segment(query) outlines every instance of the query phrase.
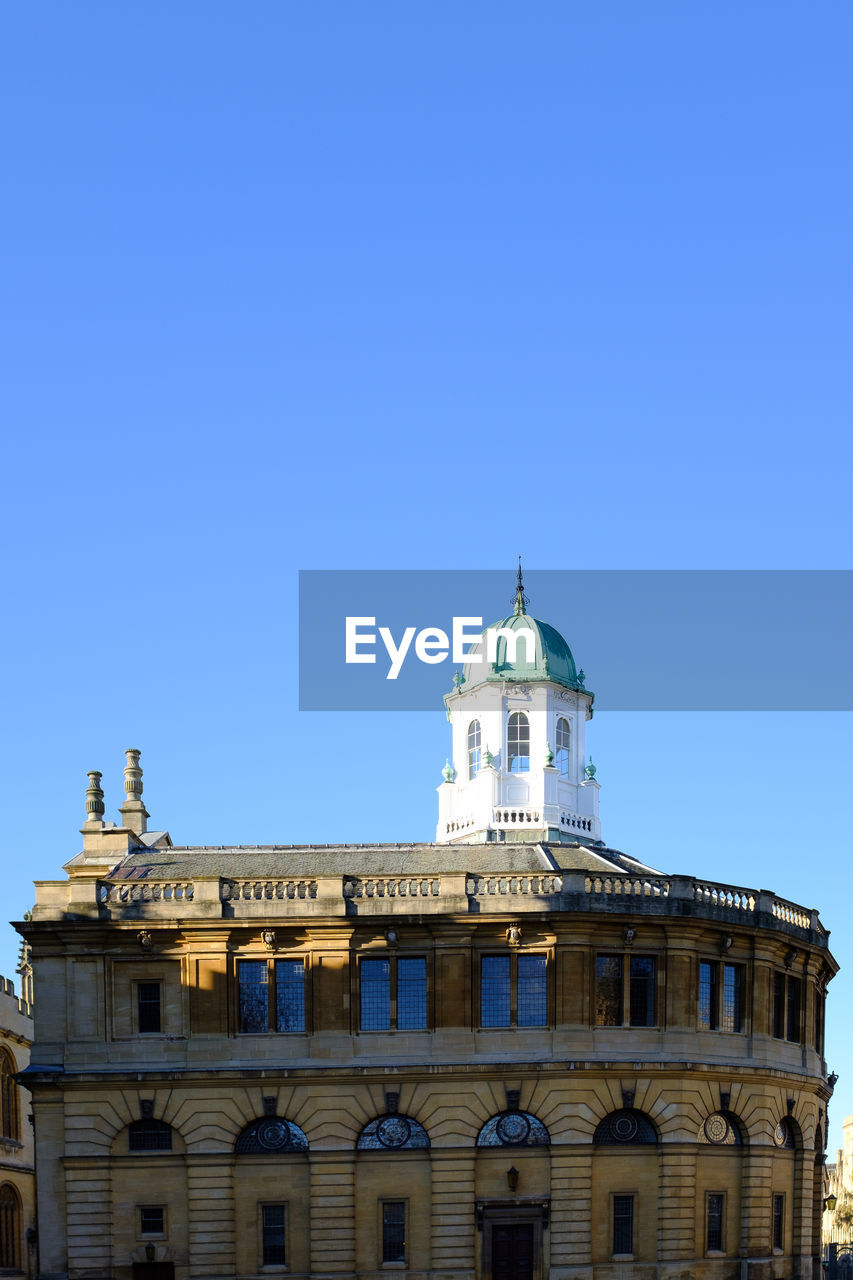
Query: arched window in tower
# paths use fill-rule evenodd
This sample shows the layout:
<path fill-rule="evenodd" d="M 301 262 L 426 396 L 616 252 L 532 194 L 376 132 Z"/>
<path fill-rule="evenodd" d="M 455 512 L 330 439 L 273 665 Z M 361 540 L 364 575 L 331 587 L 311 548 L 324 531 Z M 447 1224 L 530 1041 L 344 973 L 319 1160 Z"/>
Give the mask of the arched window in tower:
<path fill-rule="evenodd" d="M 17 1141 L 20 1139 L 20 1129 L 18 1088 L 14 1078 L 15 1066 L 6 1052 L 1 1052 L 0 1057 L 0 1131 L 3 1137 Z"/>
<path fill-rule="evenodd" d="M 556 728 L 556 751 L 555 762 L 560 777 L 569 778 L 570 747 L 570 729 L 568 721 L 564 718 L 558 718 Z"/>
<path fill-rule="evenodd" d="M 469 725 L 467 737 L 468 775 L 469 780 L 474 778 L 479 773 L 481 766 L 481 728 L 479 720 L 473 720 Z"/>
<path fill-rule="evenodd" d="M 19 1269 L 21 1264 L 20 1236 L 21 1226 L 21 1217 L 20 1202 L 16 1191 L 11 1185 L 5 1184 L 0 1189 L 0 1267 Z"/>
<path fill-rule="evenodd" d="M 513 773 L 528 772 L 530 764 L 530 736 L 529 723 L 526 715 L 522 713 L 514 713 L 509 716 L 507 739 L 507 758 L 509 771 Z"/>

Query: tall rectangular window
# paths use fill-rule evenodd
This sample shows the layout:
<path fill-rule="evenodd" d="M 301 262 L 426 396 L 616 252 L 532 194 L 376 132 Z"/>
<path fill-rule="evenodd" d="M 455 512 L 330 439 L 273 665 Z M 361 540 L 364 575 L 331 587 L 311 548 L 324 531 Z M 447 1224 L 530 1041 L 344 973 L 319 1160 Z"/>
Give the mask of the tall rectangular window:
<path fill-rule="evenodd" d="M 397 958 L 397 974 L 396 1009 L 398 1030 L 416 1030 L 427 1029 L 426 959 L 422 957 L 401 957 Z"/>
<path fill-rule="evenodd" d="M 405 1262 L 406 1258 L 406 1205 L 404 1201 L 383 1201 L 382 1206 L 382 1263 Z"/>
<path fill-rule="evenodd" d="M 425 1030 L 427 1026 L 427 977 L 426 958 L 391 955 L 377 956 L 365 956 L 359 963 L 361 1031 L 404 1030 Z"/>
<path fill-rule="evenodd" d="M 139 982 L 137 986 L 137 1012 L 138 1032 L 143 1033 L 159 1033 L 161 1029 L 161 982 Z"/>
<path fill-rule="evenodd" d="M 360 964 L 361 1030 L 390 1030 L 390 960 L 386 958 L 363 958 Z"/>
<path fill-rule="evenodd" d="M 633 1254 L 634 1207 L 634 1197 L 630 1195 L 618 1195 L 613 1197 L 613 1255 Z"/>
<path fill-rule="evenodd" d="M 653 957 L 631 956 L 630 964 L 629 1022 L 631 1026 L 653 1026 L 655 1022 L 655 961 Z"/>
<path fill-rule="evenodd" d="M 486 1027 L 509 1027 L 511 1023 L 511 994 L 510 989 L 511 963 L 509 955 L 481 957 L 481 1026 Z"/>
<path fill-rule="evenodd" d="M 285 1204 L 263 1204 L 261 1208 L 261 1237 L 262 1245 L 261 1252 L 263 1265 L 284 1265 L 286 1261 L 285 1252 Z"/>
<path fill-rule="evenodd" d="M 282 1032 L 304 1032 L 306 1028 L 305 1005 L 305 971 L 304 960 L 275 960 L 275 975 L 276 1030 Z"/>
<path fill-rule="evenodd" d="M 800 1031 L 801 986 L 800 979 L 789 976 L 787 982 L 786 1017 L 786 1038 L 790 1041 L 799 1042 L 801 1038 Z"/>
<path fill-rule="evenodd" d="M 596 1026 L 622 1026 L 623 984 L 623 964 L 621 956 L 609 955 L 598 955 L 596 962 Z"/>
<path fill-rule="evenodd" d="M 518 955 L 517 1006 L 517 1025 L 521 1027 L 539 1027 L 547 1025 L 547 956 L 540 954 Z"/>
<path fill-rule="evenodd" d="M 238 1020 L 240 1033 L 266 1033 L 273 1027 L 278 1032 L 302 1032 L 306 1030 L 305 962 L 301 959 L 278 959 L 273 962 L 265 960 L 238 960 Z"/>
<path fill-rule="evenodd" d="M 722 1004 L 720 1022 L 720 1030 L 739 1033 L 743 1028 L 743 966 L 725 963 L 723 967 L 723 981 Z"/>
<path fill-rule="evenodd" d="M 784 1248 L 784 1194 L 773 1194 L 772 1219 L 772 1243 L 774 1249 L 781 1250 Z"/>
<path fill-rule="evenodd" d="M 777 971 L 774 975 L 773 984 L 773 1037 L 799 1043 L 801 1039 L 801 979 Z"/>
<path fill-rule="evenodd" d="M 239 1027 L 241 1032 L 267 1032 L 269 1024 L 268 966 L 266 960 L 239 960 L 238 965 L 239 1005 Z"/>
<path fill-rule="evenodd" d="M 814 991 L 814 1043 L 815 1049 L 822 1057 L 824 1050 L 825 996 L 819 988 L 815 986 Z"/>
<path fill-rule="evenodd" d="M 698 1024 L 700 1029 L 739 1032 L 743 1030 L 743 966 L 738 964 L 720 963 L 716 961 L 701 961 L 699 968 Z"/>
<path fill-rule="evenodd" d="M 656 1018 L 655 988 L 656 982 L 656 960 L 650 956 L 630 956 L 627 965 L 621 955 L 598 955 L 596 959 L 596 1026 L 654 1026 Z M 624 981 L 626 970 L 628 981 Z"/>
<path fill-rule="evenodd" d="M 711 1252 L 722 1252 L 724 1248 L 723 1225 L 725 1197 L 723 1193 L 709 1193 L 706 1202 L 706 1251 Z"/>

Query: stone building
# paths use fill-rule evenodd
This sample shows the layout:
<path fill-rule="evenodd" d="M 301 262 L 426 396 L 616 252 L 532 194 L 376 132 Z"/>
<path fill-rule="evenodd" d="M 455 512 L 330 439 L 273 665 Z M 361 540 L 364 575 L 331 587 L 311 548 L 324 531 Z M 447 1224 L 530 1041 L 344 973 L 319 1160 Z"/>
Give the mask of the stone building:
<path fill-rule="evenodd" d="M 138 751 L 128 751 L 120 826 L 106 821 L 99 773 L 90 773 L 82 851 L 66 863 L 67 878 L 39 884 L 33 919 L 17 926 L 34 950 L 37 1040 L 30 1072 L 38 1162 L 41 1267 L 43 1276 L 151 1280 L 286 1276 L 370 1280 L 402 1271 L 411 1280 L 654 1280 L 686 1276 L 716 1280 L 812 1280 L 819 1251 L 827 1082 L 823 1051 L 825 991 L 836 969 L 818 913 L 767 892 L 656 870 L 602 843 L 595 768 L 586 762 L 584 731 L 594 701 L 563 637 L 529 616 L 522 589 L 491 660 L 471 661 L 446 699 L 453 745 L 440 790 L 436 844 L 234 847 L 175 846 L 165 831 L 148 831 Z"/>
<path fill-rule="evenodd" d="M 32 976 L 28 946 L 23 944 L 18 970 L 21 980 L 22 996 L 16 995 L 13 981 L 0 976 L 0 1275 L 34 1276 L 37 1268 L 35 1210 L 34 1144 L 32 1127 L 29 1122 L 30 1102 L 28 1093 L 20 1088 L 16 1076 L 28 1067 L 33 1036 L 32 1003 Z"/>

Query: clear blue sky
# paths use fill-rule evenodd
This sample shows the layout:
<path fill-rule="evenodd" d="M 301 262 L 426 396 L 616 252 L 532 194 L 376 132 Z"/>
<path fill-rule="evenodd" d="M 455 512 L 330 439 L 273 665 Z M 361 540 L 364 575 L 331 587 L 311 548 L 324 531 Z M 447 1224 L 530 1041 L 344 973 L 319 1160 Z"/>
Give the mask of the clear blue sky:
<path fill-rule="evenodd" d="M 11 918 L 33 902 L 32 878 L 51 878 L 78 849 L 86 769 L 102 768 L 111 816 L 119 802 L 124 746 L 141 746 L 151 820 L 185 843 L 430 838 L 448 733 L 443 714 L 300 715 L 296 708 L 296 570 L 325 567 L 508 568 L 521 550 L 531 567 L 850 567 L 853 168 L 849 159 L 851 8 L 786 4 L 238 4 L 180 3 L 4 5 L 0 14 L 0 200 L 3 466 L 3 781 L 5 906 Z M 828 1060 L 841 1073 L 832 1120 L 853 1111 L 853 945 L 847 940 L 852 755 L 849 715 L 598 715 L 591 729 L 608 841 L 665 867 L 768 888 L 820 908 L 845 972 L 832 987 Z M 0 951 L 2 972 L 14 970 L 17 943 L 10 931 Z M 577 653 L 594 686 L 595 654 Z M 791 652 L 791 682 L 810 678 Z"/>

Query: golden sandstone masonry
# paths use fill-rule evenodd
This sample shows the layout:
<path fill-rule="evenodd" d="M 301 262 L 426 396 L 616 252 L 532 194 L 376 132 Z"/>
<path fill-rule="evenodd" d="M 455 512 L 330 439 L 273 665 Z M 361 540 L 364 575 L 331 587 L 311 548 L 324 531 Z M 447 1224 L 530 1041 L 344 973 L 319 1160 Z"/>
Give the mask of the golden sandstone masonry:
<path fill-rule="evenodd" d="M 441 787 L 439 843 L 368 846 L 175 847 L 165 831 L 148 831 L 138 751 L 129 751 L 121 827 L 106 822 L 99 774 L 90 774 L 83 851 L 66 864 L 67 880 L 39 884 L 34 918 L 17 926 L 32 947 L 35 976 L 35 1039 L 30 1070 L 39 1178 L 40 1268 L 44 1277 L 176 1280 L 271 1276 L 372 1280 L 399 1272 L 412 1280 L 688 1280 L 813 1280 L 818 1262 L 827 1102 L 832 1092 L 823 1058 L 824 992 L 836 969 L 818 914 L 765 892 L 656 871 L 602 843 L 595 769 L 584 762 L 583 727 L 593 703 L 562 636 L 528 615 L 521 588 L 514 618 L 536 635 L 536 652 L 467 669 L 447 699 L 454 744 Z"/>

